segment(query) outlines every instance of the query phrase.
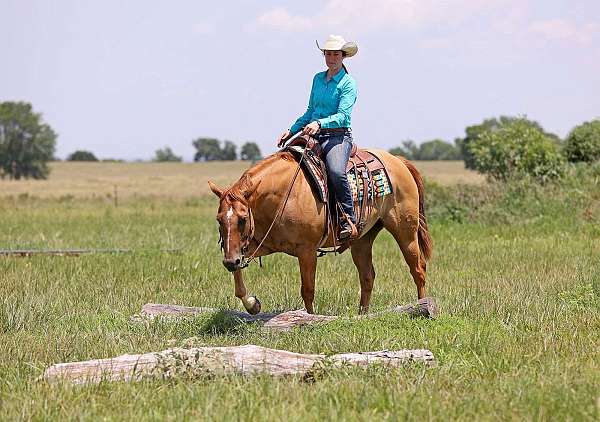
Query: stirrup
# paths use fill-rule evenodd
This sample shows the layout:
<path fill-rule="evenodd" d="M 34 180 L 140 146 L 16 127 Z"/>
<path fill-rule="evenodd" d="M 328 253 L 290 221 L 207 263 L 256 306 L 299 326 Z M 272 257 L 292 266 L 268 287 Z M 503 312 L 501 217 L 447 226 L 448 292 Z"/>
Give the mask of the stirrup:
<path fill-rule="evenodd" d="M 357 238 L 358 236 L 358 231 L 356 226 L 350 219 L 346 217 L 346 226 L 340 230 L 340 232 L 338 238 L 340 242 L 351 241 Z"/>

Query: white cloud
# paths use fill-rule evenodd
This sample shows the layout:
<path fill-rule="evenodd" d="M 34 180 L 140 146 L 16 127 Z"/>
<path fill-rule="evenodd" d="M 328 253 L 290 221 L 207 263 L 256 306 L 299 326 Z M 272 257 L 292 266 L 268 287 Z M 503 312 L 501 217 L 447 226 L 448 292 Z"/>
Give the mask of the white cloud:
<path fill-rule="evenodd" d="M 455 25 L 500 6 L 514 4 L 517 0 L 448 0 L 444 1 L 434 0 L 372 0 L 368 2 L 361 0 L 328 0 L 320 11 L 312 15 L 302 16 L 292 15 L 287 9 L 280 7 L 272 9 L 259 16 L 257 20 L 258 25 L 291 31 L 302 31 L 310 29 L 335 26 L 342 26 L 363 29 L 377 28 L 383 26 L 390 26 L 413 29 L 432 24 L 445 25 Z"/>
<path fill-rule="evenodd" d="M 550 41 L 560 41 L 582 45 L 590 45 L 594 37 L 600 33 L 600 25 L 593 23 L 589 23 L 582 25 L 577 25 L 576 23 L 563 19 L 554 19 L 552 20 L 540 21 L 532 22 L 529 26 L 529 31 L 542 37 Z"/>
<path fill-rule="evenodd" d="M 309 29 L 315 25 L 309 18 L 297 16 L 292 16 L 285 8 L 279 7 L 271 10 L 263 14 L 257 19 L 257 23 L 264 26 L 293 31 L 300 31 Z"/>

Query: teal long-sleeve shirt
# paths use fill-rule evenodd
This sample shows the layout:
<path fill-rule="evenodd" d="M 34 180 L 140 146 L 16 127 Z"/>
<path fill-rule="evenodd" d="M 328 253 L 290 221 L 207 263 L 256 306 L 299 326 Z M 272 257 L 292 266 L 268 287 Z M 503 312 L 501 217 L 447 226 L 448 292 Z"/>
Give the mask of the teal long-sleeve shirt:
<path fill-rule="evenodd" d="M 292 135 L 300 131 L 303 127 L 312 122 L 317 120 L 321 123 L 321 128 L 330 128 L 351 127 L 351 113 L 357 97 L 357 91 L 355 81 L 343 68 L 327 82 L 326 76 L 327 71 L 318 73 L 314 76 L 307 111 L 297 119 L 290 129 Z"/>

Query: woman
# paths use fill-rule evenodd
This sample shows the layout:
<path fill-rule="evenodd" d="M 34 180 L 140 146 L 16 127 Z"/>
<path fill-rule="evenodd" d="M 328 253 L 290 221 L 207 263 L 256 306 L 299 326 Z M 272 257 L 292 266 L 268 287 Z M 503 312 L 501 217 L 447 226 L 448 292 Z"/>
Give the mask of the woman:
<path fill-rule="evenodd" d="M 277 145 L 280 146 L 293 135 L 301 131 L 303 135 L 313 136 L 322 146 L 325 156 L 329 182 L 346 217 L 341 219 L 340 224 L 339 240 L 357 237 L 352 195 L 350 191 L 346 174 L 346 166 L 349 159 L 353 141 L 351 130 L 351 114 L 357 95 L 356 84 L 354 80 L 349 74 L 343 63 L 344 58 L 355 56 L 359 48 L 352 42 L 346 42 L 342 36 L 330 35 L 321 49 L 317 41 L 317 46 L 324 54 L 327 70 L 314 75 L 307 111 L 295 121 L 292 127 L 281 134 Z"/>

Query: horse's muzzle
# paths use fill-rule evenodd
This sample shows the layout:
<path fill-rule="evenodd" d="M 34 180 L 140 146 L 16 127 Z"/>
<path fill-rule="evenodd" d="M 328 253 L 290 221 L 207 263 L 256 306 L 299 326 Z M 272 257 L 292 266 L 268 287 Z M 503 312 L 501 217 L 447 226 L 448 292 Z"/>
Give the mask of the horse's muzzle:
<path fill-rule="evenodd" d="M 233 272 L 240 269 L 241 268 L 242 260 L 241 258 L 236 258 L 234 259 L 223 259 L 223 264 L 228 271 Z"/>

